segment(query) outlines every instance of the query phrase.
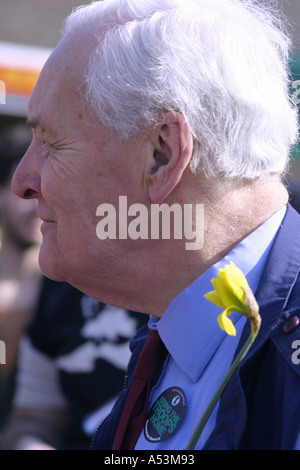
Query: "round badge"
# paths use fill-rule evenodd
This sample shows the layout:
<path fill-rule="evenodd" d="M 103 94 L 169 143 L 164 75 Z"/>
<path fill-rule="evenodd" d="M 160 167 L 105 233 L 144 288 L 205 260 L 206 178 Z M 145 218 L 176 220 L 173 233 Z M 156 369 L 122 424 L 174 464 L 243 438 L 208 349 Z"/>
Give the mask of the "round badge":
<path fill-rule="evenodd" d="M 186 405 L 186 400 L 184 392 L 179 387 L 171 387 L 164 391 L 157 399 L 153 405 L 147 416 L 144 428 L 144 434 L 146 439 L 150 442 L 158 442 L 167 438 L 177 429 L 185 413 Z"/>

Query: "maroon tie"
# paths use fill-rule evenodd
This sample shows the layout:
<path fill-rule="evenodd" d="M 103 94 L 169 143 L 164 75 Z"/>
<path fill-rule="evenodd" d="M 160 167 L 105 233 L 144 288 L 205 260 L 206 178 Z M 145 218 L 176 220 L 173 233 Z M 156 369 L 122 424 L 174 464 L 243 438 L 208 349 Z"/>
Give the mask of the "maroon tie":
<path fill-rule="evenodd" d="M 125 404 L 116 433 L 113 445 L 113 450 L 133 450 L 145 420 L 147 411 L 149 395 L 152 383 L 167 355 L 167 351 L 156 330 L 150 330 L 149 336 L 143 348 L 133 374 L 133 379 Z"/>

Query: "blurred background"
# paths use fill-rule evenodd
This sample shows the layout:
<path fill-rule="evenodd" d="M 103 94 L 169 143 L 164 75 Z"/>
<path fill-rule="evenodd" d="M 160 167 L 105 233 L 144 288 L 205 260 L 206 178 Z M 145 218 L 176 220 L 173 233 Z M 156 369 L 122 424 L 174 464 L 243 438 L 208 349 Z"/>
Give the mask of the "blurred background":
<path fill-rule="evenodd" d="M 63 20 L 75 7 L 87 2 L 79 0 L 0 0 L 0 78 L 6 85 L 6 100 L 3 104 L 3 95 L 0 88 L 0 128 L 18 119 L 23 121 L 27 111 L 27 102 L 38 76 L 39 72 L 50 53 L 60 39 L 60 32 Z"/>

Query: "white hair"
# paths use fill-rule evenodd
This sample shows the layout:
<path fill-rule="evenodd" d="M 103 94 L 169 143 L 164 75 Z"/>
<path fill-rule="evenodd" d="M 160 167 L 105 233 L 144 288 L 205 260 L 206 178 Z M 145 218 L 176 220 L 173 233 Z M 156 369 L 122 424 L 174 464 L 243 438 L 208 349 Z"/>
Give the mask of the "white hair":
<path fill-rule="evenodd" d="M 289 95 L 290 78 L 288 68 L 290 41 L 282 26 L 282 22 L 274 12 L 256 1 L 247 0 L 105 0 L 91 3 L 74 11 L 66 21 L 64 35 L 85 24 L 98 36 L 97 48 L 91 54 L 86 78 L 85 99 L 94 111 L 102 124 L 116 130 L 123 140 L 131 137 L 145 126 L 159 122 L 159 116 L 165 112 L 181 112 L 193 135 L 194 141 L 194 154 L 190 165 L 193 172 L 204 172 L 207 177 L 218 177 L 254 179 L 269 173 L 281 173 L 286 170 L 290 148 L 297 141 L 298 127 L 297 111 Z"/>

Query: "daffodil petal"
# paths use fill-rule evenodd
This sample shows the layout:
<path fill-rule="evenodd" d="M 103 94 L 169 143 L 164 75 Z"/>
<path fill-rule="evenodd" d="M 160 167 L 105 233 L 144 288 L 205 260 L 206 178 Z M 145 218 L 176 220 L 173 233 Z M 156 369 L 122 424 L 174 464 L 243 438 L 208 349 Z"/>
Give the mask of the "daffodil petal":
<path fill-rule="evenodd" d="M 238 299 L 241 304 L 243 304 L 245 300 L 245 293 L 243 289 L 244 287 L 246 290 L 250 289 L 249 285 L 246 278 L 240 269 L 232 262 L 224 268 L 223 278 L 226 283 L 230 288 L 234 296 Z"/>
<path fill-rule="evenodd" d="M 250 287 L 246 278 L 242 271 L 232 262 L 231 262 L 229 266 L 230 272 L 233 277 L 235 277 L 236 281 L 236 283 L 238 283 L 247 290 L 248 289 L 250 289 Z"/>
<path fill-rule="evenodd" d="M 204 295 L 205 298 L 216 305 L 222 308 L 226 308 L 226 306 L 215 290 L 213 291 L 211 291 Z"/>
<path fill-rule="evenodd" d="M 228 318 L 227 313 L 227 309 L 226 309 L 218 316 L 217 320 L 221 329 L 225 331 L 228 335 L 235 336 L 236 336 L 236 330 L 234 325 L 232 321 Z"/>
<path fill-rule="evenodd" d="M 219 315 L 218 320 L 219 326 L 230 335 L 236 335 L 236 331 L 232 322 L 228 317 L 234 310 L 241 313 L 249 318 L 252 318 L 252 306 L 256 304 L 255 300 L 246 278 L 240 269 L 232 262 L 223 268 L 220 268 L 218 272 L 217 278 L 213 278 L 211 281 L 215 290 L 210 292 L 203 297 L 225 310 Z M 250 293 L 252 294 L 253 298 L 251 298 Z"/>
<path fill-rule="evenodd" d="M 212 279 L 212 283 L 220 299 L 222 299 L 223 305 L 225 308 L 230 306 L 233 305 L 240 304 L 239 300 L 236 296 L 234 291 L 232 288 L 230 283 L 225 276 L 225 273 L 220 270 L 217 279 Z"/>

